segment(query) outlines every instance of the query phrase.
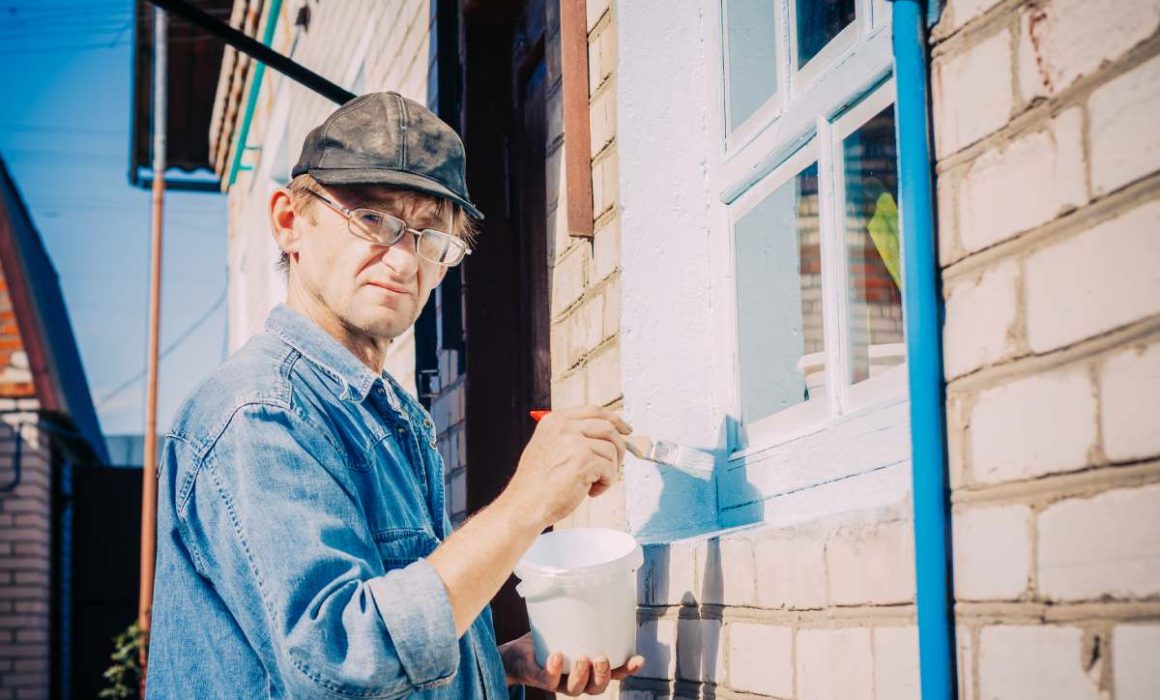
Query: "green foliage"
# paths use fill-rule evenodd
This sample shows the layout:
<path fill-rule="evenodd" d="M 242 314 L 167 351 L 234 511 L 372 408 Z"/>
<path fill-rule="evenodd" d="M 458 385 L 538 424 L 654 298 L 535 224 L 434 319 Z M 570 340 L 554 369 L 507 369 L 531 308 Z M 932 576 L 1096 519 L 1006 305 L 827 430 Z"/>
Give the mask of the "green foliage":
<path fill-rule="evenodd" d="M 143 640 L 142 631 L 135 620 L 129 627 L 114 638 L 114 650 L 111 656 L 112 665 L 102 674 L 108 686 L 99 693 L 99 698 L 129 698 L 137 696 L 142 675 L 139 659 L 139 655 Z"/>

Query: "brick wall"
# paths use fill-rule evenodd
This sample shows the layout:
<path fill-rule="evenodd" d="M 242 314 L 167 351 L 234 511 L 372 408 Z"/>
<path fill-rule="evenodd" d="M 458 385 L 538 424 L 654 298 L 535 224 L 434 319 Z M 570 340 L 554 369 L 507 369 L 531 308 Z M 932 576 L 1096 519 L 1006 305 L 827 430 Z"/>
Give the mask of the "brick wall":
<path fill-rule="evenodd" d="M 1160 128 L 1160 5 L 1149 0 L 1036 2 L 953 0 L 932 36 L 932 69 L 942 264 L 947 308 L 945 342 L 960 689 L 963 700 L 994 698 L 1149 698 L 1160 693 L 1160 555 L 1160 239 Z"/>
<path fill-rule="evenodd" d="M 49 664 L 51 529 L 51 475 L 47 444 L 35 426 L 39 416 L 39 404 L 32 387 L 27 358 L 15 322 L 6 285 L 0 276 L 0 369 L 0 561 L 0 698 L 48 698 L 50 689 Z M 20 477 L 16 483 L 15 461 L 19 452 Z"/>
<path fill-rule="evenodd" d="M 620 353 L 620 217 L 617 203 L 618 189 L 616 127 L 616 75 L 617 43 L 615 9 L 609 0 L 587 0 L 587 15 L 592 187 L 595 236 L 591 239 L 570 238 L 567 231 L 564 178 L 562 104 L 558 21 L 551 21 L 548 43 L 549 64 L 547 178 L 551 265 L 551 333 L 552 405 L 560 408 L 592 403 L 618 411 L 622 404 Z M 586 502 L 568 519 L 559 527 L 598 525 L 626 529 L 623 482 L 598 499 Z M 557 3 L 548 1 L 549 13 L 555 17 Z"/>

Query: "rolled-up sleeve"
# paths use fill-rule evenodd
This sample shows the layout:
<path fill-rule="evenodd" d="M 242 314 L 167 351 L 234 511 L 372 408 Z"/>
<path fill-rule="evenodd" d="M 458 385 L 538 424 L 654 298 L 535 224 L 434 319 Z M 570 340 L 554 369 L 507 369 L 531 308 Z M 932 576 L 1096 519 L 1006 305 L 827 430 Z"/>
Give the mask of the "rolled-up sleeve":
<path fill-rule="evenodd" d="M 453 675 L 459 663 L 459 651 L 451 606 L 442 580 L 427 560 L 419 560 L 405 568 L 371 580 L 368 584 L 374 601 L 382 618 L 391 621 L 391 630 L 396 652 L 403 667 L 412 684 L 417 687 L 431 687 L 439 684 Z M 428 594 L 417 598 L 413 595 L 415 591 L 428 591 Z"/>
<path fill-rule="evenodd" d="M 326 434 L 286 408 L 251 404 L 237 411 L 204 456 L 178 513 L 182 533 L 203 575 L 210 579 L 254 649 L 277 668 L 287 695 L 294 697 L 390 698 L 450 682 L 461 661 L 451 608 L 443 582 L 428 561 L 421 559 L 403 568 L 386 571 L 349 474 L 344 453 Z"/>

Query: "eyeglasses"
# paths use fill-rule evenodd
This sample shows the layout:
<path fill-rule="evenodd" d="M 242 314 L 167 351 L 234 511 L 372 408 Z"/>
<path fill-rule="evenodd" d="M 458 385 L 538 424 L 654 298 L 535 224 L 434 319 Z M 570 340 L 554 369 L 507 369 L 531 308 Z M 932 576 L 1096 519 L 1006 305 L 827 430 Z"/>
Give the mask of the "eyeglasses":
<path fill-rule="evenodd" d="M 314 190 L 307 191 L 347 219 L 349 231 L 352 235 L 380 246 L 392 246 L 398 243 L 404 234 L 409 232 L 416 236 L 416 253 L 423 259 L 442 266 L 451 267 L 458 265 L 471 250 L 462 238 L 433 229 L 418 230 L 410 227 L 399 218 L 377 210 L 364 208 L 348 209 Z"/>

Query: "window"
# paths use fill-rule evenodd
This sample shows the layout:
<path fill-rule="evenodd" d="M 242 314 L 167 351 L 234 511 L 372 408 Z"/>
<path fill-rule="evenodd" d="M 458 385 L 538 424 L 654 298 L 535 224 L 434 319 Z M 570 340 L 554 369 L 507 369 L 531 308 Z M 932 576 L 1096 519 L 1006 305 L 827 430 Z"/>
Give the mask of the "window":
<path fill-rule="evenodd" d="M 906 388 L 894 100 L 887 3 L 876 0 L 720 0 L 721 155 L 709 172 L 720 210 L 722 237 L 728 242 L 727 269 L 715 277 L 729 288 L 721 295 L 734 303 L 726 354 L 733 357 L 731 376 L 724 383 L 723 404 L 731 407 L 728 463 L 718 482 L 722 524 L 730 524 L 729 509 L 895 464 L 907 459 Z"/>

